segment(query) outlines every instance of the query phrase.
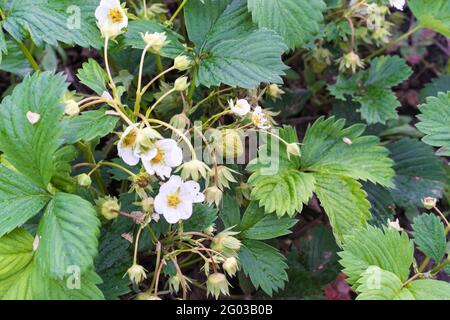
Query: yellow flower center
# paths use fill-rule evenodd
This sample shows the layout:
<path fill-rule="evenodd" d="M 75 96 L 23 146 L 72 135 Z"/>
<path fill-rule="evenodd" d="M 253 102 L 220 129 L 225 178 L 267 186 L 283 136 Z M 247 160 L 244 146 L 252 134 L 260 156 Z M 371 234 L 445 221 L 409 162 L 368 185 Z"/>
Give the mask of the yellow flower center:
<path fill-rule="evenodd" d="M 177 208 L 178 206 L 181 202 L 181 200 L 178 193 L 174 193 L 174 194 L 168 196 L 167 198 L 167 202 L 168 206 L 169 206 L 173 208 Z"/>
<path fill-rule="evenodd" d="M 137 137 L 137 133 L 135 130 L 131 130 L 124 138 L 122 144 L 125 147 L 133 146 L 136 142 Z"/>
<path fill-rule="evenodd" d="M 158 164 L 162 162 L 163 162 L 164 157 L 165 153 L 163 149 L 157 148 L 157 153 L 155 157 L 151 160 L 152 164 Z"/>
<path fill-rule="evenodd" d="M 252 118 L 252 120 L 255 126 L 259 126 L 262 125 L 262 117 L 259 115 L 253 115 Z"/>
<path fill-rule="evenodd" d="M 118 8 L 113 8 L 109 11 L 108 15 L 112 23 L 121 23 L 123 20 L 123 16 L 121 10 Z"/>

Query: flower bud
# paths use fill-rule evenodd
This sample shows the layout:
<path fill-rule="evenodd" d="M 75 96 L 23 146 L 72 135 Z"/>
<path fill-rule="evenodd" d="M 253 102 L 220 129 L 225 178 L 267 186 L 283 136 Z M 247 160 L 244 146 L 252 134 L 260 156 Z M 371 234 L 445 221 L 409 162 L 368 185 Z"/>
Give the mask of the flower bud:
<path fill-rule="evenodd" d="M 286 150 L 288 154 L 288 155 L 289 160 L 291 155 L 292 155 L 300 157 L 301 156 L 301 152 L 298 144 L 296 143 L 291 143 L 286 145 Z"/>
<path fill-rule="evenodd" d="M 76 178 L 78 185 L 82 187 L 90 187 L 92 183 L 92 181 L 91 177 L 87 174 L 84 173 L 79 175 Z"/>
<path fill-rule="evenodd" d="M 239 232 L 234 232 L 227 229 L 217 235 L 213 240 L 211 244 L 212 249 L 221 253 L 226 257 L 230 257 L 235 256 L 240 249 L 241 245 L 241 241 L 234 237 Z"/>
<path fill-rule="evenodd" d="M 182 130 L 182 131 L 188 128 L 190 124 L 190 120 L 189 119 L 184 113 L 179 113 L 181 114 L 174 115 L 170 120 L 170 125 L 171 125 L 177 129 Z"/>
<path fill-rule="evenodd" d="M 148 213 L 152 213 L 154 210 L 154 200 L 155 199 L 148 197 L 142 200 L 142 207 L 144 211 Z"/>
<path fill-rule="evenodd" d="M 194 159 L 182 165 L 178 170 L 179 172 L 181 169 L 181 176 L 184 181 L 188 180 L 191 176 L 193 180 L 198 181 L 200 177 L 206 178 L 206 174 L 210 171 L 210 169 L 206 164 L 199 160 L 195 159 Z"/>
<path fill-rule="evenodd" d="M 389 218 L 387 222 L 389 228 L 391 228 L 398 231 L 403 231 L 403 228 L 400 227 L 400 224 L 398 219 L 397 219 L 393 221 L 392 222 Z"/>
<path fill-rule="evenodd" d="M 154 300 L 160 300 L 162 299 L 157 296 L 153 295 L 146 292 L 141 292 L 136 296 L 136 300 L 149 300 L 147 301 Z"/>
<path fill-rule="evenodd" d="M 269 85 L 267 92 L 271 98 L 277 99 L 281 97 L 285 92 L 276 84 L 273 84 Z"/>
<path fill-rule="evenodd" d="M 80 113 L 80 109 L 78 103 L 74 100 L 73 99 L 69 99 L 64 102 L 65 106 L 64 111 L 66 115 L 70 116 L 74 116 L 79 114 Z"/>
<path fill-rule="evenodd" d="M 219 155 L 225 158 L 229 158 L 240 157 L 244 152 L 243 136 L 241 132 L 237 130 L 231 129 L 228 129 L 220 131 L 221 136 L 217 137 L 217 141 L 214 142 L 214 147 Z"/>
<path fill-rule="evenodd" d="M 185 91 L 188 87 L 189 86 L 188 79 L 187 77 L 181 77 L 177 79 L 176 80 L 174 84 L 174 89 L 177 91 Z"/>
<path fill-rule="evenodd" d="M 429 210 L 432 209 L 436 207 L 437 199 L 433 197 L 427 197 L 423 199 L 422 198 L 422 202 L 425 208 Z"/>
<path fill-rule="evenodd" d="M 180 283 L 181 283 L 180 279 L 177 274 L 169 278 L 169 288 L 171 293 L 178 293 L 180 288 Z"/>
<path fill-rule="evenodd" d="M 143 280 L 147 278 L 145 268 L 142 266 L 137 264 L 133 264 L 128 270 L 127 272 L 131 281 L 136 284 L 138 284 L 142 282 Z"/>
<path fill-rule="evenodd" d="M 118 217 L 120 210 L 120 206 L 117 199 L 118 198 L 107 196 L 96 201 L 98 211 L 105 219 L 110 220 L 116 219 Z"/>
<path fill-rule="evenodd" d="M 235 276 L 237 272 L 239 269 L 238 260 L 234 257 L 230 257 L 226 259 L 223 264 L 223 268 L 227 274 L 231 277 Z"/>
<path fill-rule="evenodd" d="M 214 203 L 217 207 L 220 205 L 223 196 L 223 192 L 218 187 L 214 185 L 205 189 L 204 194 L 205 192 L 205 198 L 207 203 L 211 205 Z"/>
<path fill-rule="evenodd" d="M 239 174 L 239 173 L 225 166 L 218 166 L 215 170 L 211 170 L 211 174 L 210 172 L 211 177 L 215 177 L 217 174 L 217 178 L 218 186 L 222 191 L 225 188 L 230 188 L 230 182 L 233 183 L 237 183 L 237 180 L 234 178 L 233 173 Z"/>
<path fill-rule="evenodd" d="M 348 69 L 351 69 L 353 73 L 355 73 L 357 68 L 361 68 L 365 67 L 363 62 L 357 54 L 353 51 L 352 51 L 345 55 L 341 58 L 340 63 L 339 70 L 344 71 Z"/>
<path fill-rule="evenodd" d="M 159 52 L 167 43 L 168 45 L 167 37 L 164 32 L 160 33 L 156 32 L 152 33 L 147 32 L 144 34 L 141 33 L 141 36 L 144 41 L 149 48 L 149 50 L 154 50 L 152 51 Z"/>
<path fill-rule="evenodd" d="M 174 61 L 174 66 L 176 70 L 183 71 L 189 69 L 191 65 L 192 61 L 186 56 L 183 55 L 176 57 Z"/>
<path fill-rule="evenodd" d="M 216 300 L 217 300 L 221 293 L 224 295 L 229 295 L 229 284 L 224 274 L 220 273 L 213 273 L 208 277 L 207 284 L 207 293 L 208 297 L 210 295 L 214 296 Z"/>

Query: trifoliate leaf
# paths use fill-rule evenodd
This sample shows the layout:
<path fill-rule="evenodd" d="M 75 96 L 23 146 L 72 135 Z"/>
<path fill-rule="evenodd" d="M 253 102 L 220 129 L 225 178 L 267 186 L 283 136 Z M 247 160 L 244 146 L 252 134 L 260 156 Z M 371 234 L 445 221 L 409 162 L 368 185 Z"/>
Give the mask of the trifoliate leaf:
<path fill-rule="evenodd" d="M 414 297 L 408 289 L 403 287 L 403 283 L 396 274 L 382 269 L 377 266 L 369 266 L 357 282 L 358 287 L 355 289 L 359 294 L 356 300 L 414 300 Z"/>
<path fill-rule="evenodd" d="M 283 37 L 285 41 L 291 49 L 303 46 L 307 44 L 316 37 L 320 30 L 321 25 L 323 21 L 323 17 L 322 13 L 326 8 L 324 1 L 290 0 L 274 0 L 270 1 L 262 0 L 248 0 L 248 8 L 253 17 L 253 21 L 261 27 L 265 27 L 274 30 Z"/>
<path fill-rule="evenodd" d="M 366 228 L 357 231 L 350 235 L 346 236 L 344 240 L 343 251 L 338 254 L 341 258 L 340 263 L 344 267 L 343 272 L 348 276 L 348 281 L 351 285 L 355 285 L 362 276 L 365 271 L 371 266 L 376 266 L 386 271 L 392 272 L 403 282 L 407 280 L 410 272 L 410 266 L 412 266 L 414 249 L 412 241 L 410 241 L 407 234 L 403 232 L 399 232 L 390 228 L 379 229 L 368 225 Z"/>
<path fill-rule="evenodd" d="M 23 229 L 17 229 L 12 232 L 0 238 L 0 299 L 4 300 L 15 299 L 19 300 L 32 299 L 32 293 L 29 283 L 33 265 L 33 238 L 28 232 Z"/>
<path fill-rule="evenodd" d="M 337 242 L 341 244 L 344 236 L 351 233 L 355 230 L 366 226 L 367 222 L 371 217 L 370 210 L 370 204 L 367 198 L 367 194 L 362 188 L 360 183 L 351 178 L 329 174 L 319 173 L 315 173 L 314 177 L 316 181 L 316 194 L 319 199 L 321 204 L 329 218 Z"/>
<path fill-rule="evenodd" d="M 399 206 L 406 207 L 422 207 L 422 199 L 429 196 L 438 198 L 442 197 L 444 174 L 441 161 L 434 155 L 432 148 L 417 140 L 408 138 L 404 138 L 387 146 L 391 153 L 391 157 L 395 163 L 394 168 L 396 175 L 394 178 L 395 188 L 390 191 L 395 201 Z"/>
<path fill-rule="evenodd" d="M 83 63 L 82 68 L 78 69 L 77 76 L 81 83 L 82 83 L 91 89 L 100 96 L 106 91 L 107 91 L 106 84 L 108 80 L 108 76 L 105 70 L 100 66 L 96 60 L 90 58 L 87 62 Z"/>
<path fill-rule="evenodd" d="M 264 208 L 259 207 L 258 202 L 253 201 L 248 206 L 243 216 L 241 224 L 239 225 L 240 235 L 242 238 L 256 240 L 267 240 L 280 237 L 291 233 L 290 228 L 296 224 L 297 220 L 287 217 L 283 217 L 279 218 L 271 214 L 270 215 L 266 214 Z"/>
<path fill-rule="evenodd" d="M 421 27 L 425 28 L 432 29 L 443 34 L 448 37 L 450 37 L 450 18 L 449 14 L 450 10 L 450 3 L 446 0 L 408 0 L 408 5 L 414 15 L 418 20 Z"/>
<path fill-rule="evenodd" d="M 450 285 L 448 282 L 428 279 L 427 279 L 415 280 L 408 284 L 407 288 L 415 298 L 417 300 L 450 300 Z"/>
<path fill-rule="evenodd" d="M 106 113 L 106 109 L 101 109 L 99 110 L 87 111 L 73 117 L 68 118 L 63 121 L 64 129 L 64 139 L 66 143 L 71 144 L 82 140 L 85 141 L 91 141 L 97 138 L 100 138 L 105 136 L 112 132 L 116 126 L 119 119 L 117 116 L 107 115 Z"/>
<path fill-rule="evenodd" d="M 16 39 L 20 41 L 29 35 L 36 44 L 41 46 L 45 43 L 52 45 L 56 45 L 60 42 L 71 45 L 75 44 L 85 47 L 91 47 L 99 48 L 101 45 L 100 33 L 95 21 L 95 10 L 98 5 L 98 0 L 14 0 L 7 3 L 5 8 L 6 18 L 4 19 L 3 28 Z"/>
<path fill-rule="evenodd" d="M 15 168 L 40 187 L 46 188 L 55 172 L 54 154 L 60 146 L 62 141 L 60 137 L 62 133 L 62 127 L 59 121 L 63 113 L 64 109 L 60 101 L 67 88 L 67 84 L 63 76 L 45 72 L 26 77 L 23 82 L 16 87 L 11 95 L 5 98 L 0 106 L 0 149 Z M 34 125 L 29 119 L 30 112 L 34 113 L 32 116 L 38 120 Z"/>
<path fill-rule="evenodd" d="M 286 271 L 287 267 L 284 256 L 275 248 L 260 241 L 249 240 L 245 240 L 239 252 L 239 258 L 244 274 L 249 277 L 256 289 L 260 288 L 267 294 L 271 296 L 280 289 L 284 289 L 284 283 L 288 280 Z"/>
<path fill-rule="evenodd" d="M 84 272 L 93 266 L 93 260 L 97 253 L 98 239 L 100 222 L 98 220 L 96 211 L 90 203 L 77 196 L 63 193 L 56 193 L 54 197 L 48 206 L 39 224 L 37 233 L 41 238 L 39 247 L 36 253 L 37 262 L 44 272 L 56 278 L 63 279 L 69 267 L 76 266 L 83 272 Z"/>
<path fill-rule="evenodd" d="M 414 241 L 419 249 L 428 256 L 432 258 L 438 263 L 444 256 L 446 252 L 447 243 L 446 238 L 445 228 L 439 217 L 435 215 L 429 214 L 422 214 L 414 219 L 413 230 Z"/>
<path fill-rule="evenodd" d="M 182 37 L 173 31 L 154 21 L 146 20 L 137 20 L 129 22 L 127 33 L 125 35 L 125 44 L 132 47 L 136 49 L 144 49 L 146 44 L 141 35 L 147 32 L 152 33 L 156 32 L 161 33 L 165 33 L 168 42 L 161 50 L 160 55 L 166 57 L 174 58 L 182 54 L 186 51 L 184 47 L 180 41 Z"/>
<path fill-rule="evenodd" d="M 408 78 L 412 73 L 411 69 L 404 60 L 396 56 L 382 56 L 373 60 L 367 70 L 362 70 L 348 78 L 340 75 L 335 85 L 329 87 L 330 92 L 338 99 L 346 101 L 347 96 L 352 96 L 355 101 L 361 104 L 360 112 L 362 117 L 369 124 L 380 123 L 385 124 L 387 120 L 399 118 L 396 109 L 400 104 L 390 87 L 397 85 Z"/>
<path fill-rule="evenodd" d="M 430 97 L 427 99 L 425 104 L 420 107 L 421 114 L 417 116 L 420 121 L 416 126 L 418 129 L 426 135 L 423 139 L 424 142 L 432 146 L 441 147 L 439 154 L 445 156 L 450 156 L 450 91 L 446 93 L 439 93 L 437 97 Z"/>
<path fill-rule="evenodd" d="M 0 237 L 18 227 L 22 225 L 36 214 L 46 205 L 49 200 L 49 194 L 47 194 L 45 190 L 39 187 L 18 173 L 10 170 L 0 164 L 0 206 L 2 209 L 0 212 Z"/>
<path fill-rule="evenodd" d="M 388 187 L 393 186 L 391 179 L 394 175 L 392 168 L 393 162 L 389 158 L 387 149 L 379 145 L 379 139 L 374 136 L 362 136 L 366 126 L 358 124 L 345 128 L 345 120 L 341 119 L 336 121 L 332 117 L 327 119 L 319 118 L 307 131 L 303 141 L 301 162 L 303 170 L 311 171 L 329 174 L 346 176 L 355 179 L 377 183 Z"/>
<path fill-rule="evenodd" d="M 242 0 L 225 1 L 205 0 L 205 5 L 198 1 L 191 1 L 187 3 L 185 11 L 186 24 L 190 40 L 196 45 L 196 52 L 199 60 L 198 67 L 198 82 L 208 87 L 224 84 L 231 86 L 237 86 L 245 88 L 254 88 L 262 82 L 281 83 L 286 66 L 282 63 L 281 56 L 287 48 L 281 37 L 271 30 L 265 29 L 256 29 L 252 26 L 251 17 L 247 10 L 246 1 Z"/>

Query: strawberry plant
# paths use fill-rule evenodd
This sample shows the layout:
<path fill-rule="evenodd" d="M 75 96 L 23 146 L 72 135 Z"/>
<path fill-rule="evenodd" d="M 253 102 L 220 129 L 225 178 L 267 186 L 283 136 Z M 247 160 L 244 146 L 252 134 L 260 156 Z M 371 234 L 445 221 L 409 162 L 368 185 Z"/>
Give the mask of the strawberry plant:
<path fill-rule="evenodd" d="M 182 0 L 178 1 L 60 0 L 0 0 L 0 64 L 2 97 L 0 111 L 0 299 L 77 300 L 125 299 L 130 300 L 250 298 L 409 300 L 450 300 L 449 213 L 450 100 L 449 69 L 450 3 L 445 0 Z"/>

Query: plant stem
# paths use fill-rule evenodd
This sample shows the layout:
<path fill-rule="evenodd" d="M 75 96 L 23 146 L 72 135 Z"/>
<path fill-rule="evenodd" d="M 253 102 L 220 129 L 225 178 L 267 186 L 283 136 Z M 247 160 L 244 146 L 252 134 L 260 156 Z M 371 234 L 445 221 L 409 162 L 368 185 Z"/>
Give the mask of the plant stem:
<path fill-rule="evenodd" d="M 138 84 L 136 92 L 136 99 L 134 109 L 134 113 L 135 115 L 139 114 L 140 110 L 140 104 L 142 96 L 141 93 L 142 80 L 143 74 L 143 70 L 145 58 L 147 52 L 150 47 L 150 45 L 146 45 L 146 46 L 143 50 L 141 57 L 139 68 L 138 80 Z"/>
<path fill-rule="evenodd" d="M 163 95 L 149 108 L 148 109 L 145 116 L 147 118 L 149 118 L 152 112 L 165 98 L 177 90 L 174 88 L 173 88 L 167 92 Z"/>
<path fill-rule="evenodd" d="M 158 54 L 156 54 L 155 57 L 156 65 L 156 69 L 158 74 L 161 74 L 161 77 L 162 81 L 165 81 L 164 73 L 164 68 L 162 62 L 161 56 Z"/>
<path fill-rule="evenodd" d="M 25 45 L 21 42 L 15 39 L 14 39 L 20 49 L 23 53 L 25 57 L 28 61 L 33 69 L 33 70 L 37 71 L 41 71 L 41 70 L 38 63 L 36 61 L 30 52 Z"/>
<path fill-rule="evenodd" d="M 183 1 L 172 16 L 169 21 L 170 25 L 171 24 L 173 23 L 175 19 L 181 11 L 186 4 L 188 0 L 183 0 Z"/>
<path fill-rule="evenodd" d="M 417 25 L 406 33 L 394 40 L 388 43 L 388 44 L 372 53 L 372 54 L 365 58 L 364 61 L 367 62 L 369 61 L 376 56 L 382 53 L 387 49 L 408 38 L 414 33 L 422 28 L 422 27 L 423 26 Z"/>

